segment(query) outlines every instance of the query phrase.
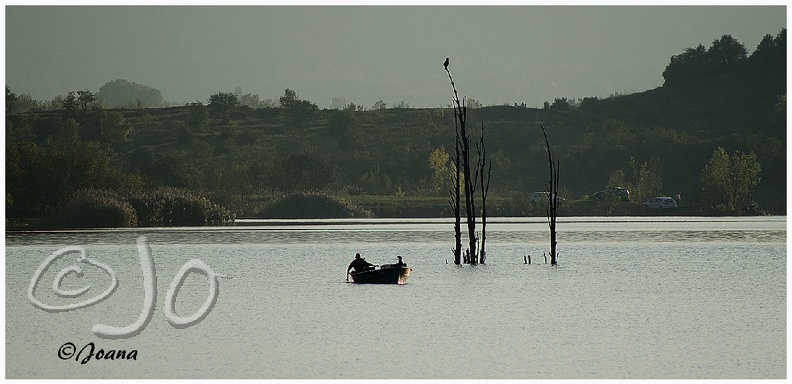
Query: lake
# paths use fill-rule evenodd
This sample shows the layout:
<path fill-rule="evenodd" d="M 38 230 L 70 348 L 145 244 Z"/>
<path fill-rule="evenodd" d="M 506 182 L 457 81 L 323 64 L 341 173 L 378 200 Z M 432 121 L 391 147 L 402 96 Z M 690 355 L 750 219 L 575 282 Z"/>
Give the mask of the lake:
<path fill-rule="evenodd" d="M 655 217 L 585 218 L 563 217 L 558 224 L 559 266 L 546 265 L 542 253 L 549 250 L 548 227 L 545 218 L 491 218 L 487 230 L 487 265 L 470 266 L 453 265 L 453 219 L 283 220 L 242 220 L 234 227 L 160 228 L 22 232 L 6 232 L 6 378 L 100 378 L 427 379 L 440 378 L 463 379 L 784 379 L 787 371 L 786 217 Z M 70 311 L 45 311 L 34 306 L 27 289 L 48 257 L 69 246 L 83 246 L 88 257 L 112 270 L 118 285 L 103 301 Z M 115 280 L 99 267 L 78 262 L 78 253 L 54 258 L 35 286 L 34 299 L 48 305 L 75 305 L 100 295 Z M 407 284 L 399 286 L 347 284 L 345 271 L 357 251 L 373 264 L 393 263 L 400 254 L 413 270 Z M 133 337 L 103 338 L 91 333 L 95 323 L 124 328 L 140 319 L 146 296 L 146 274 L 135 241 L 144 234 L 153 262 L 152 318 Z M 205 274 L 189 273 L 179 285 L 179 272 L 191 259 L 199 259 L 218 276 L 215 302 Z M 188 326 L 171 325 L 167 310 L 169 297 L 180 319 L 205 314 Z M 62 297 L 53 290 L 72 291 L 90 284 L 92 288 L 81 297 Z M 83 276 L 67 268 L 81 265 Z"/>

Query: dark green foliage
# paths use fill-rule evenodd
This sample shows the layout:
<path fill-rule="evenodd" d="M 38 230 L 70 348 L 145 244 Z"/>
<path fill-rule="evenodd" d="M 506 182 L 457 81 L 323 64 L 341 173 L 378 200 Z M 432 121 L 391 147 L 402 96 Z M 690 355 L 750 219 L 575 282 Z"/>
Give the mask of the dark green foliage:
<path fill-rule="evenodd" d="M 435 171 L 428 165 L 431 152 L 442 146 L 451 154 L 455 147 L 453 110 L 449 108 L 358 110 L 321 110 L 292 91 L 285 94 L 280 108 L 237 108 L 226 123 L 208 116 L 209 109 L 200 102 L 185 106 L 159 109 L 104 111 L 95 104 L 83 112 L 74 91 L 59 100 L 60 109 L 10 112 L 6 116 L 6 167 L 7 217 L 46 217 L 73 192 L 81 188 L 118 189 L 130 184 L 149 190 L 169 186 L 199 192 L 233 209 L 238 216 L 251 217 L 274 197 L 300 190 L 320 190 L 404 201 L 433 194 Z M 491 199 L 495 211 L 498 201 L 509 201 L 508 209 L 500 211 L 544 215 L 523 207 L 528 193 L 545 189 L 547 158 L 539 125 L 543 125 L 553 142 L 553 153 L 565 163 L 560 195 L 570 201 L 587 197 L 607 186 L 609 177 L 621 169 L 625 183 L 639 188 L 642 166 L 647 165 L 642 179 L 657 187 L 645 193 L 683 194 L 686 208 L 706 206 L 701 199 L 701 171 L 719 146 L 728 152 L 754 153 L 761 168 L 761 181 L 753 188 L 752 197 L 772 214 L 786 212 L 786 43 L 784 30 L 776 36 L 766 36 L 751 56 L 738 60 L 743 69 L 702 77 L 696 81 L 618 97 L 588 98 L 567 110 L 543 109 L 497 106 L 467 109 L 471 127 L 487 126 L 487 156 L 493 165 Z M 112 140 L 107 127 L 132 127 L 125 140 Z M 431 215 L 452 214 L 446 205 L 432 210 Z M 616 204 L 612 214 L 630 213 L 625 204 Z M 592 202 L 579 212 L 594 212 L 597 204 Z M 560 215 L 573 212 L 571 204 L 560 208 Z M 396 214 L 403 212 L 393 204 L 385 212 Z M 644 191 L 630 188 L 637 198 Z"/>
<path fill-rule="evenodd" d="M 151 191 L 119 192 L 89 188 L 79 190 L 66 199 L 66 204 L 55 212 L 53 223 L 60 226 L 71 227 L 119 227 L 142 226 L 187 226 L 220 225 L 232 223 L 235 215 L 204 197 L 195 195 L 186 190 L 165 187 Z"/>
<path fill-rule="evenodd" d="M 176 188 L 164 187 L 152 191 L 132 193 L 126 198 L 138 214 L 140 226 L 187 226 L 220 225 L 232 223 L 236 217 L 231 212 L 208 199 L 194 194 L 186 190 Z"/>
<path fill-rule="evenodd" d="M 746 48 L 730 35 L 724 35 L 718 39 L 706 50 L 703 45 L 699 45 L 695 48 L 688 48 L 681 54 L 672 56 L 670 62 L 663 73 L 666 86 L 691 86 L 704 79 L 728 74 L 765 72 L 769 70 L 783 70 L 786 60 L 786 29 L 783 29 L 775 39 L 767 34 L 757 48 L 756 52 L 749 58 Z"/>
<path fill-rule="evenodd" d="M 126 142 L 129 134 L 133 128 L 131 124 L 125 120 L 122 114 L 115 112 L 106 112 L 101 114 L 99 126 L 100 126 L 100 133 L 101 141 L 107 144 L 109 147 L 114 148 L 123 143 Z"/>
<path fill-rule="evenodd" d="M 63 101 L 63 108 L 65 112 L 65 118 L 76 118 L 79 105 L 76 95 L 74 91 L 68 91 L 66 97 Z"/>
<path fill-rule="evenodd" d="M 347 149 L 357 144 L 359 139 L 357 136 L 359 127 L 355 112 L 355 106 L 352 104 L 346 108 L 339 110 L 330 110 L 326 112 L 328 114 L 327 123 L 328 133 L 337 139 L 339 148 Z"/>
<path fill-rule="evenodd" d="M 279 101 L 280 103 L 280 107 L 286 110 L 298 111 L 302 114 L 310 113 L 312 111 L 318 111 L 318 107 L 314 104 L 307 100 L 301 100 L 295 91 L 290 89 L 286 89 L 284 95 L 280 97 Z"/>
<path fill-rule="evenodd" d="M 53 222 L 58 225 L 64 227 L 91 228 L 124 227 L 131 227 L 136 226 L 138 219 L 135 211 L 130 204 L 117 194 L 106 190 L 88 189 L 80 189 L 69 197 L 66 204 L 55 213 Z"/>
<path fill-rule="evenodd" d="M 280 107 L 281 119 L 284 125 L 289 129 L 294 129 L 300 134 L 304 131 L 311 120 L 315 118 L 318 113 L 318 107 L 314 104 L 307 100 L 301 100 L 295 91 L 290 89 L 286 89 L 284 96 L 280 97 Z"/>
<path fill-rule="evenodd" d="M 566 98 L 556 98 L 553 103 L 549 108 L 558 111 L 568 111 L 572 109 L 572 107 L 569 102 Z"/>
<path fill-rule="evenodd" d="M 239 104 L 239 101 L 236 95 L 232 93 L 227 93 L 219 92 L 210 96 L 208 106 L 210 111 L 214 112 L 215 114 L 225 122 L 229 121 L 231 114 L 235 111 Z"/>
<path fill-rule="evenodd" d="M 751 193 L 761 179 L 759 175 L 761 171 L 761 166 L 757 160 L 756 154 L 752 152 L 746 154 L 738 150 L 734 152 L 732 156 L 728 155 L 727 151 L 719 147 L 713 152 L 712 156 L 701 172 L 701 200 L 707 209 L 720 213 L 732 213 L 747 210 L 751 197 Z"/>
<path fill-rule="evenodd" d="M 354 206 L 346 200 L 331 196 L 324 193 L 312 192 L 297 192 L 285 196 L 275 201 L 260 212 L 260 217 L 271 218 L 332 218 L 373 217 L 373 213 L 357 206 Z"/>
<path fill-rule="evenodd" d="M 88 108 L 93 102 L 97 100 L 97 95 L 89 90 L 81 90 L 77 92 L 77 99 L 80 106 L 82 112 L 86 112 Z"/>
<path fill-rule="evenodd" d="M 333 179 L 333 171 L 331 166 L 322 155 L 310 152 L 290 153 L 284 157 L 277 160 L 274 180 L 275 184 L 280 191 L 290 192 L 300 190 L 323 190 Z"/>
<path fill-rule="evenodd" d="M 765 35 L 757 47 L 755 52 L 749 57 L 749 62 L 753 65 L 755 69 L 760 71 L 777 70 L 783 70 L 786 63 L 786 29 L 784 29 L 775 37 L 769 34 Z"/>
<path fill-rule="evenodd" d="M 6 114 L 8 114 L 14 111 L 15 104 L 18 98 L 16 94 L 12 92 L 10 88 L 6 84 Z"/>
<path fill-rule="evenodd" d="M 7 206 L 7 215 L 14 216 L 42 217 L 51 213 L 53 208 L 60 205 L 71 193 L 84 188 L 116 189 L 134 184 L 134 177 L 124 175 L 117 169 L 109 165 L 110 158 L 108 153 L 96 145 L 83 144 L 72 149 L 66 149 L 53 145 L 40 147 L 32 143 L 6 143 L 6 193 L 12 197 L 13 204 Z"/>
<path fill-rule="evenodd" d="M 188 104 L 188 115 L 186 121 L 189 127 L 198 130 L 205 128 L 208 122 L 209 116 L 208 110 L 202 103 L 197 101 L 193 103 Z"/>

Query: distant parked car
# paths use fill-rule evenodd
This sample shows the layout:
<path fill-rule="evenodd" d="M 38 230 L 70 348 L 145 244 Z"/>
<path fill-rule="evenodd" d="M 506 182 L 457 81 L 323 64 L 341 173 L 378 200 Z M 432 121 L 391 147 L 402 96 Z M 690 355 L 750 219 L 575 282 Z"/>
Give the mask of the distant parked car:
<path fill-rule="evenodd" d="M 669 197 L 656 197 L 645 202 L 644 203 L 644 207 L 647 209 L 655 210 L 670 209 L 674 209 L 678 207 L 677 202 Z"/>
<path fill-rule="evenodd" d="M 545 191 L 540 192 L 532 192 L 529 196 L 529 201 L 534 204 L 545 203 L 549 202 L 549 193 Z M 559 205 L 563 203 L 566 200 L 562 197 L 557 197 Z"/>
<path fill-rule="evenodd" d="M 593 194 L 590 198 L 591 200 L 595 200 L 599 201 L 609 195 L 615 196 L 624 202 L 630 202 L 629 194 L 629 190 L 625 188 L 621 187 L 609 187 L 609 188 L 597 192 Z"/>

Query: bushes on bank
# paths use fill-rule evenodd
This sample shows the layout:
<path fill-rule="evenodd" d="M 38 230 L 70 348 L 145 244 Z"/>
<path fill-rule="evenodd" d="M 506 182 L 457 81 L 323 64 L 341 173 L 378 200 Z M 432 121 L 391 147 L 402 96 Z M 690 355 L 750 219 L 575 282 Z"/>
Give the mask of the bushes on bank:
<path fill-rule="evenodd" d="M 124 193 L 95 189 L 83 189 L 73 194 L 55 215 L 53 222 L 57 226 L 76 227 L 122 227 L 145 226 L 186 226 L 219 225 L 233 223 L 235 217 L 233 213 L 206 198 L 182 189 L 166 187 L 150 191 Z"/>
<path fill-rule="evenodd" d="M 275 201 L 266 207 L 259 213 L 258 217 L 275 218 L 350 218 L 354 217 L 359 218 L 374 217 L 372 212 L 361 207 L 353 205 L 348 201 L 340 198 L 317 192 L 297 192 L 285 196 Z"/>
<path fill-rule="evenodd" d="M 135 227 L 138 222 L 138 217 L 136 212 L 129 203 L 116 193 L 104 190 L 88 189 L 81 189 L 72 195 L 67 202 L 53 217 L 53 221 L 56 225 L 72 227 L 90 228 L 111 227 Z"/>
<path fill-rule="evenodd" d="M 233 213 L 205 197 L 195 195 L 187 190 L 169 187 L 164 187 L 152 191 L 132 194 L 128 200 L 139 214 L 141 226 L 177 226 L 200 225 L 220 225 L 233 222 L 235 218 Z"/>

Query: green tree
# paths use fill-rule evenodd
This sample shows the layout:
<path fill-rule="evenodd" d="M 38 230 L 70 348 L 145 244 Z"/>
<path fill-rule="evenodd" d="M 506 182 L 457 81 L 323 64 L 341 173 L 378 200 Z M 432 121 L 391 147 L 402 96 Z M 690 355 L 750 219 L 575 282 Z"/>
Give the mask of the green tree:
<path fill-rule="evenodd" d="M 571 105 L 567 99 L 568 98 L 561 97 L 563 98 L 555 98 L 554 102 L 553 103 L 550 107 L 550 109 L 558 111 L 567 111 L 571 109 Z"/>
<path fill-rule="evenodd" d="M 191 103 L 187 104 L 188 110 L 188 114 L 186 122 L 189 126 L 195 130 L 199 130 L 205 128 L 208 122 L 209 118 L 209 113 L 206 107 L 202 102 L 198 101 Z"/>
<path fill-rule="evenodd" d="M 300 99 L 295 91 L 290 89 L 286 89 L 284 96 L 280 97 L 281 117 L 285 125 L 291 129 L 297 129 L 298 133 L 302 132 L 309 121 L 314 118 L 318 111 L 318 107 L 309 101 Z"/>
<path fill-rule="evenodd" d="M 65 118 L 76 118 L 79 105 L 76 95 L 74 91 L 68 91 L 66 96 L 63 100 L 63 108 L 65 111 Z"/>
<path fill-rule="evenodd" d="M 230 165 L 226 170 L 228 177 L 227 182 L 225 186 L 230 193 L 239 195 L 240 199 L 244 200 L 246 195 L 248 195 L 252 192 L 253 184 L 251 178 L 248 177 L 250 167 L 250 163 L 248 159 L 239 158 L 232 160 Z"/>
<path fill-rule="evenodd" d="M 626 186 L 625 179 L 625 172 L 620 169 L 612 172 L 607 181 L 606 188 L 611 187 L 622 186 Z"/>
<path fill-rule="evenodd" d="M 102 141 L 110 145 L 111 148 L 115 148 L 119 144 L 126 142 L 129 134 L 133 128 L 132 124 L 125 120 L 122 114 L 115 112 L 107 112 L 103 114 L 100 124 L 100 132 Z"/>
<path fill-rule="evenodd" d="M 430 169 L 432 170 L 433 174 L 431 182 L 433 192 L 446 194 L 446 189 L 450 189 L 454 170 L 450 165 L 450 157 L 443 147 L 439 146 L 430 153 L 428 160 Z"/>
<path fill-rule="evenodd" d="M 340 148 L 348 148 L 357 145 L 358 139 L 357 135 L 358 121 L 355 114 L 356 105 L 352 104 L 347 104 L 343 109 L 326 111 L 329 115 L 327 119 L 327 125 L 329 133 L 334 136 L 337 137 Z"/>
<path fill-rule="evenodd" d="M 626 187 L 625 177 L 625 173 L 622 169 L 617 169 L 610 174 L 605 189 L 606 192 L 601 194 L 601 195 L 597 200 L 597 207 L 602 214 L 607 216 L 611 215 L 620 202 L 620 198 L 614 193 L 609 193 L 609 188 L 618 186 L 622 187 Z"/>
<path fill-rule="evenodd" d="M 732 156 L 730 164 L 731 166 L 730 172 L 731 172 L 733 192 L 732 193 L 732 204 L 739 209 L 745 205 L 740 205 L 743 201 L 749 198 L 753 189 L 757 186 L 761 179 L 758 174 L 761 172 L 761 166 L 758 161 L 757 156 L 754 152 L 746 153 L 736 150 Z"/>
<path fill-rule="evenodd" d="M 662 75 L 665 81 L 663 85 L 672 86 L 685 85 L 697 81 L 706 75 L 707 71 L 706 67 L 708 59 L 706 48 L 700 44 L 695 48 L 688 48 L 681 54 L 672 56 Z"/>
<path fill-rule="evenodd" d="M 280 103 L 280 107 L 285 109 L 290 110 L 298 111 L 303 113 L 308 112 L 318 111 L 318 107 L 314 104 L 307 100 L 300 99 L 295 91 L 290 89 L 286 89 L 284 95 L 280 97 L 279 101 Z"/>
<path fill-rule="evenodd" d="M 56 145 L 41 147 L 31 143 L 12 143 L 6 145 L 7 195 L 13 202 L 11 217 L 44 217 L 49 215 L 54 207 L 58 206 L 73 192 L 81 188 L 89 187 L 111 189 L 118 189 L 127 185 L 130 178 L 109 165 L 110 157 L 107 151 L 95 144 L 87 143 L 68 150 Z"/>
<path fill-rule="evenodd" d="M 208 105 L 209 109 L 219 114 L 224 122 L 229 122 L 231 113 L 235 111 L 239 103 L 239 101 L 236 94 L 232 93 L 228 93 L 218 92 L 218 93 L 211 95 L 208 101 Z"/>
<path fill-rule="evenodd" d="M 732 72 L 742 66 L 747 60 L 747 51 L 745 47 L 730 35 L 726 34 L 714 41 L 708 50 L 701 43 L 695 48 L 688 48 L 681 54 L 672 56 L 670 61 L 662 75 L 665 80 L 664 85 L 673 86 L 688 85 L 707 77 L 711 77 L 720 73 Z"/>
<path fill-rule="evenodd" d="M 77 92 L 77 99 L 79 103 L 81 109 L 83 113 L 87 112 L 88 106 L 97 100 L 97 95 L 89 90 L 81 90 Z"/>
<path fill-rule="evenodd" d="M 701 177 L 702 200 L 708 208 L 720 211 L 729 211 L 734 209 L 731 203 L 730 192 L 732 189 L 729 165 L 729 156 L 725 149 L 719 147 L 712 155 L 709 161 L 702 170 Z"/>
<path fill-rule="evenodd" d="M 59 128 L 55 135 L 51 138 L 53 144 L 67 149 L 76 147 L 80 140 L 80 132 L 81 128 L 79 123 L 74 118 L 69 118 L 61 123 Z"/>
<path fill-rule="evenodd" d="M 472 98 L 467 98 L 466 103 L 467 108 L 472 109 L 482 108 L 482 104 L 476 99 Z"/>
<path fill-rule="evenodd" d="M 38 109 L 43 109 L 44 103 L 34 99 L 32 97 L 29 93 L 23 93 L 18 95 L 16 100 L 14 104 L 16 112 L 23 112 Z"/>
<path fill-rule="evenodd" d="M 761 42 L 760 42 L 755 50 L 747 60 L 752 64 L 754 70 L 759 71 L 763 71 L 775 69 L 784 69 L 786 65 L 786 27 L 775 37 L 769 34 L 765 35 Z"/>
<path fill-rule="evenodd" d="M 10 87 L 6 85 L 6 114 L 8 114 L 14 111 L 15 103 L 18 97 L 16 94 L 11 91 Z"/>
<path fill-rule="evenodd" d="M 751 191 L 760 181 L 759 175 L 761 167 L 754 152 L 746 154 L 738 150 L 730 157 L 725 149 L 718 147 L 701 172 L 701 184 L 702 200 L 707 208 L 721 212 L 732 212 L 741 210 L 740 202 L 750 196 Z"/>
<path fill-rule="evenodd" d="M 747 56 L 747 51 L 745 47 L 730 35 L 722 35 L 720 39 L 714 41 L 712 46 L 707 50 L 708 61 L 707 63 L 711 73 L 721 73 L 735 68 L 746 60 Z"/>
<path fill-rule="evenodd" d="M 663 184 L 663 176 L 662 163 L 661 159 L 657 157 L 653 157 L 642 164 L 640 169 L 636 187 L 636 197 L 638 201 L 643 201 L 662 194 Z"/>

